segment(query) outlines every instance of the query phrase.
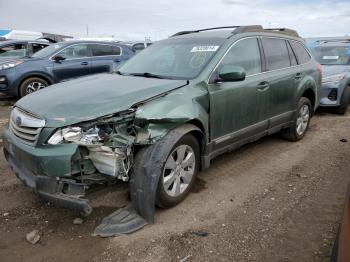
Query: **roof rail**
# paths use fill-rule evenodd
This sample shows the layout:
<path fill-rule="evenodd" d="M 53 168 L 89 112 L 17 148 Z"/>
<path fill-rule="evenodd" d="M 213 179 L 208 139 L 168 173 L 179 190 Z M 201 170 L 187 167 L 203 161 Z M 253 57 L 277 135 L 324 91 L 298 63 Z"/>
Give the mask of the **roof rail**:
<path fill-rule="evenodd" d="M 345 38 L 339 38 L 323 39 L 319 39 L 313 42 L 316 43 L 317 41 L 317 43 L 321 42 L 325 43 L 332 42 L 350 42 L 350 38 L 349 38 L 343 37 Z"/>
<path fill-rule="evenodd" d="M 217 27 L 201 29 L 195 30 L 185 31 L 181 31 L 175 34 L 170 36 L 170 37 L 174 37 L 176 36 L 188 34 L 201 32 L 204 31 L 214 30 L 221 29 L 237 28 L 240 26 L 225 26 L 221 27 Z"/>
<path fill-rule="evenodd" d="M 246 26 L 227 26 L 208 28 L 195 30 L 189 31 L 181 31 L 171 36 L 171 37 L 188 34 L 202 32 L 202 31 L 206 31 L 222 29 L 228 29 L 233 28 L 232 34 L 242 33 L 246 32 L 250 32 L 263 31 L 263 27 L 260 25 L 250 25 Z"/>
<path fill-rule="evenodd" d="M 295 30 L 287 28 L 268 28 L 263 30 L 270 31 L 276 31 L 282 34 L 283 34 L 296 37 L 300 37 L 298 33 Z"/>
<path fill-rule="evenodd" d="M 203 31 L 207 31 L 221 29 L 228 29 L 232 28 L 234 29 L 231 33 L 235 35 L 236 34 L 251 32 L 255 32 L 278 31 L 278 33 L 296 37 L 300 37 L 298 33 L 295 30 L 286 28 L 275 28 L 265 29 L 260 25 L 250 25 L 246 26 L 227 26 L 208 28 L 195 30 L 185 31 L 181 31 L 169 37 L 173 37 L 187 34 L 198 33 Z"/>

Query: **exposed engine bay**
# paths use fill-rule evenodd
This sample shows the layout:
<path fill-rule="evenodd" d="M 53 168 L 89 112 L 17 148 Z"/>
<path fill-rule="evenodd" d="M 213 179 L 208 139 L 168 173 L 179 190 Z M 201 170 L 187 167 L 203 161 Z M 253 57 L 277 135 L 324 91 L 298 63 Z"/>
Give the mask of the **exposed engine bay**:
<path fill-rule="evenodd" d="M 58 130 L 48 141 L 49 144 L 74 143 L 78 145 L 80 149 L 86 148 L 88 152 L 87 154 L 82 150 L 81 153 L 84 160 L 90 160 L 98 173 L 116 178 L 126 182 L 129 180 L 129 174 L 133 161 L 133 145 L 136 138 L 136 134 L 133 128 L 133 110 L 130 110 L 129 114 L 118 115 L 117 117 L 103 118 L 92 123 L 83 123 L 77 126 L 68 127 Z M 87 172 L 92 173 L 93 171 Z"/>

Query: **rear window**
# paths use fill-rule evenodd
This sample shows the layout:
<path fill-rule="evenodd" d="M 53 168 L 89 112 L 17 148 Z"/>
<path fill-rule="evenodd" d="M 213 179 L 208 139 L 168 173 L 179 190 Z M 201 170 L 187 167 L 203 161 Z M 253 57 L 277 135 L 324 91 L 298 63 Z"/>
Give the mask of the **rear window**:
<path fill-rule="evenodd" d="M 6 46 L 0 47 L 0 57 L 24 57 L 26 54 L 26 45 L 24 44 L 12 44 Z"/>
<path fill-rule="evenodd" d="M 328 46 L 312 46 L 311 50 L 315 58 L 320 64 L 327 65 L 347 65 L 349 64 L 350 56 L 350 48 L 347 46 L 337 46 L 332 45 Z"/>
<path fill-rule="evenodd" d="M 121 48 L 117 46 L 107 45 L 103 45 L 93 44 L 92 47 L 92 55 L 95 56 L 105 56 L 116 55 L 120 55 L 121 53 Z"/>
<path fill-rule="evenodd" d="M 262 42 L 267 62 L 267 69 L 269 70 L 273 70 L 285 68 L 290 67 L 290 60 L 288 51 L 286 41 L 282 39 L 268 38 L 262 38 Z"/>
<path fill-rule="evenodd" d="M 292 47 L 297 58 L 299 64 L 304 64 L 310 61 L 311 57 L 310 55 L 302 44 L 295 41 L 290 41 Z"/>

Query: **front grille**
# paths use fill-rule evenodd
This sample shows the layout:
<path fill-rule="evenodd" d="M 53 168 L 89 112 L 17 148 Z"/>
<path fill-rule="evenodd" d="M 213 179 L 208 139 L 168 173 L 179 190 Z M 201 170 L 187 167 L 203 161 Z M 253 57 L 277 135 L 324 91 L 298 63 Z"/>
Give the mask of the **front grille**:
<path fill-rule="evenodd" d="M 9 126 L 12 133 L 22 142 L 28 145 L 35 146 L 38 140 L 38 138 L 42 129 L 45 125 L 45 121 L 27 113 L 15 107 L 11 113 Z"/>

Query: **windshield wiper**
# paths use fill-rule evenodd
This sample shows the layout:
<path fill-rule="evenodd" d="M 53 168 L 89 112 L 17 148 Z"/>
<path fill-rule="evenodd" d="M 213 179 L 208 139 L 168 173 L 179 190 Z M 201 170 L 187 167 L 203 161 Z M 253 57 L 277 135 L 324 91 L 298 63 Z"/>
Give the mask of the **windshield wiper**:
<path fill-rule="evenodd" d="M 171 78 L 159 75 L 154 74 L 147 72 L 143 72 L 145 73 L 131 73 L 128 75 L 136 76 L 140 76 L 148 78 L 152 78 L 165 79 L 169 79 Z"/>

